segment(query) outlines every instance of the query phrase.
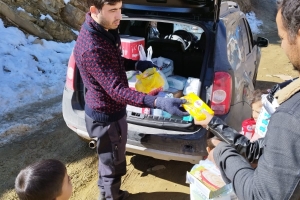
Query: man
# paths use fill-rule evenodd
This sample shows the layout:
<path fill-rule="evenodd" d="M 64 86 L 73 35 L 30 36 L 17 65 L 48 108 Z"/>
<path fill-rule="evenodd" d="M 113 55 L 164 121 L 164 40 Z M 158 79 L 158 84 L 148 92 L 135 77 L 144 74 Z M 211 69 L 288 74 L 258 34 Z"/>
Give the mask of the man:
<path fill-rule="evenodd" d="M 300 91 L 300 79 L 296 79 L 276 92 L 275 96 L 280 105 L 272 115 L 270 119 L 267 132 L 265 138 L 259 140 L 251 143 L 244 136 L 240 135 L 221 121 L 221 120 L 206 113 L 207 117 L 206 121 L 195 121 L 195 123 L 204 126 L 223 141 L 213 141 L 216 146 L 209 154 L 209 159 L 216 163 L 220 170 L 224 180 L 228 183 L 232 182 L 234 190 L 238 198 L 245 200 L 252 199 L 273 200 L 300 199 Z M 281 46 L 296 70 L 300 71 L 300 0 L 283 0 L 279 8 L 276 19 L 279 37 L 281 38 Z M 259 158 L 257 168 L 253 169 L 247 161 L 241 154 L 244 154 L 249 161 L 253 161 Z"/>
<path fill-rule="evenodd" d="M 89 11 L 86 15 L 86 19 L 81 29 L 74 48 L 74 55 L 76 64 L 80 72 L 82 79 L 87 90 L 86 97 L 85 114 L 86 127 L 90 137 L 97 137 L 97 151 L 99 158 L 99 178 L 98 185 L 101 191 L 99 199 L 114 200 L 122 200 L 128 197 L 128 192 L 120 190 L 121 178 L 126 172 L 125 148 L 127 137 L 126 106 L 128 104 L 140 107 L 158 108 L 166 111 L 171 114 L 182 116 L 188 113 L 180 111 L 179 107 L 185 100 L 174 98 L 164 98 L 151 96 L 129 89 L 125 71 L 135 69 L 142 71 L 153 66 L 152 62 L 146 61 L 141 61 L 137 62 L 121 57 L 121 44 L 117 29 L 120 23 L 122 16 L 121 14 L 122 0 L 88 0 Z"/>

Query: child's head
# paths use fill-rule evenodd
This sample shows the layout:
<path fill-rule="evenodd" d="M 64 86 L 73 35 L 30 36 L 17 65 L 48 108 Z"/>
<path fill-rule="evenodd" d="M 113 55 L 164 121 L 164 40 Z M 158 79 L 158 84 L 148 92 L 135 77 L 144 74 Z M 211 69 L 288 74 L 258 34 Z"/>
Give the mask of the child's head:
<path fill-rule="evenodd" d="M 259 90 L 261 89 L 256 89 L 253 94 L 252 103 L 251 102 L 252 112 L 252 116 L 254 119 L 256 121 L 259 115 L 260 111 L 262 107 L 262 96 L 263 94 L 267 94 L 267 92 L 265 91 Z"/>
<path fill-rule="evenodd" d="M 207 145 L 206 149 L 208 153 L 214 148 L 216 147 L 214 143 L 212 142 L 213 138 L 215 141 L 216 139 L 219 140 L 218 138 L 211 133 L 210 133 L 208 134 L 207 135 Z"/>
<path fill-rule="evenodd" d="M 38 162 L 32 164 L 21 170 L 18 175 L 15 181 L 15 189 L 18 196 L 20 200 L 68 200 L 72 193 L 72 186 L 70 178 L 67 173 L 67 170 L 64 164 L 57 160 L 51 159 L 46 160 L 42 160 Z"/>
<path fill-rule="evenodd" d="M 211 140 L 212 140 L 212 138 L 208 138 L 210 139 L 207 139 L 207 145 L 206 149 L 208 153 L 214 148 L 215 148 L 215 147 Z"/>

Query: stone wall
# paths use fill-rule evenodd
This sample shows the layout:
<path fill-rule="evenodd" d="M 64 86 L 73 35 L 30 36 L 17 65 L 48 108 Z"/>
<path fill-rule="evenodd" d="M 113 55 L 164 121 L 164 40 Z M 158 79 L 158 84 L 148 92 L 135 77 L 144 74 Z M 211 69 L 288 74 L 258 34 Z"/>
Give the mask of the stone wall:
<path fill-rule="evenodd" d="M 79 30 L 81 25 L 84 21 L 85 14 L 87 6 L 85 5 L 84 1 L 76 0 L 72 0 L 68 2 L 63 0 L 0 0 L 0 14 L 4 15 L 9 21 L 19 27 L 26 32 L 37 36 L 44 39 L 60 41 L 64 42 L 68 42 L 74 40 L 77 36 L 74 32 Z"/>
<path fill-rule="evenodd" d="M 0 0 L 0 14 L 4 15 L 9 21 L 26 32 L 47 40 L 53 40 L 65 42 L 68 42 L 76 39 L 77 36 L 75 32 L 79 30 L 82 23 L 84 22 L 85 14 L 87 10 L 87 6 L 84 0 L 14 0 Z M 246 12 L 249 12 L 251 8 L 250 0 L 232 0 L 238 2 L 242 10 Z"/>

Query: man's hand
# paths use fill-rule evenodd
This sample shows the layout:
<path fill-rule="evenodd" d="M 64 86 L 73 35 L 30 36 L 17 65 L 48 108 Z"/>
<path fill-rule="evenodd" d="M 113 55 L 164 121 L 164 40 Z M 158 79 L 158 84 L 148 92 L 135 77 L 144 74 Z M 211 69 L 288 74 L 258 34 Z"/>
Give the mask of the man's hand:
<path fill-rule="evenodd" d="M 213 117 L 214 116 L 205 111 L 203 111 L 203 114 L 205 114 L 206 118 L 205 120 L 201 120 L 201 121 L 194 120 L 194 122 L 196 125 L 200 125 L 204 128 L 207 128 L 208 123 L 210 122 Z"/>
<path fill-rule="evenodd" d="M 171 114 L 172 115 L 182 116 L 186 116 L 190 114 L 189 113 L 181 110 L 180 107 L 182 104 L 186 103 L 186 101 L 185 99 L 175 98 L 169 98 L 157 97 L 157 99 L 155 101 L 155 107 L 158 107 L 156 108 L 161 109 Z"/>

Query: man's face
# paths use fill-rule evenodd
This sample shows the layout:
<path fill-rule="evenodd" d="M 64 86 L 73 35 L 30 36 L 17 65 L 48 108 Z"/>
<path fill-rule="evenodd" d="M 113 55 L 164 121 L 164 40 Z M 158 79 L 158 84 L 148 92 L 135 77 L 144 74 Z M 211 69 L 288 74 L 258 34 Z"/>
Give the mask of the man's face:
<path fill-rule="evenodd" d="M 111 5 L 105 4 L 101 10 L 96 9 L 95 7 L 90 9 L 93 18 L 96 22 L 104 27 L 104 29 L 108 30 L 112 29 L 116 29 L 119 25 L 122 18 L 121 11 L 122 6 L 122 2 L 119 2 L 114 5 Z"/>
<path fill-rule="evenodd" d="M 300 71 L 300 37 L 299 30 L 294 42 L 292 44 L 289 40 L 288 33 L 284 26 L 283 25 L 281 11 L 280 9 L 277 14 L 276 21 L 278 30 L 278 34 L 281 39 L 281 46 L 287 56 L 294 67 L 295 70 Z"/>

